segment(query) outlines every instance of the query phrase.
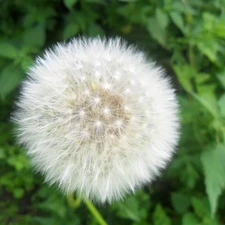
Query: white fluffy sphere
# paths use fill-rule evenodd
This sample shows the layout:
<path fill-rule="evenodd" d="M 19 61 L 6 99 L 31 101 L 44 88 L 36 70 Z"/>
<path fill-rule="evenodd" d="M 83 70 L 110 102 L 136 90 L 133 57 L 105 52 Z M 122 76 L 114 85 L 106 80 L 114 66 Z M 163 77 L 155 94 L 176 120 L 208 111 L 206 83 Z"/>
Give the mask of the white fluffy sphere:
<path fill-rule="evenodd" d="M 179 125 L 177 113 L 178 107 L 174 91 L 162 70 L 147 62 L 143 53 L 127 46 L 119 38 L 106 40 L 98 38 L 83 39 L 75 39 L 67 44 L 59 44 L 52 50 L 46 51 L 44 57 L 37 60 L 34 66 L 30 68 L 27 80 L 23 84 L 16 111 L 13 119 L 18 124 L 17 133 L 19 142 L 23 144 L 36 169 L 44 174 L 47 182 L 51 184 L 57 184 L 66 194 L 75 192 L 83 197 L 102 202 L 120 199 L 126 192 L 133 191 L 139 186 L 151 181 L 169 161 L 175 149 L 178 138 L 178 129 Z"/>

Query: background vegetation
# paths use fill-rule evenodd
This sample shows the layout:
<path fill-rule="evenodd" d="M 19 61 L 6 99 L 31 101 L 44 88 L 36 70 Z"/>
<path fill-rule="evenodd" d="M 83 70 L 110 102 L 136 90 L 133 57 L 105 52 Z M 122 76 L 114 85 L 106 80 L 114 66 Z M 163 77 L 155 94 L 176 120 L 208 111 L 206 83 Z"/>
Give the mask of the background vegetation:
<path fill-rule="evenodd" d="M 83 204 L 77 210 L 70 207 L 65 197 L 54 188 L 43 184 L 43 178 L 38 174 L 34 174 L 31 166 L 22 149 L 15 144 L 9 119 L 13 108 L 13 102 L 18 94 L 18 86 L 25 76 L 27 69 L 33 62 L 36 56 L 42 54 L 44 49 L 59 41 L 67 41 L 71 38 L 78 35 L 94 36 L 98 35 L 113 36 L 122 36 L 129 42 L 137 45 L 148 54 L 151 58 L 164 67 L 173 78 L 181 107 L 182 135 L 178 151 L 170 165 L 154 183 L 139 191 L 134 195 L 128 195 L 123 202 L 116 203 L 112 205 L 97 206 L 99 210 L 109 225 L 121 224 L 142 225 L 220 225 L 225 224 L 225 75 L 224 61 L 225 57 L 225 0 L 133 0 L 128 1 L 106 0 L 1 0 L 0 5 L 0 176 L 0 225 L 17 225 L 61 225 L 98 224 Z"/>

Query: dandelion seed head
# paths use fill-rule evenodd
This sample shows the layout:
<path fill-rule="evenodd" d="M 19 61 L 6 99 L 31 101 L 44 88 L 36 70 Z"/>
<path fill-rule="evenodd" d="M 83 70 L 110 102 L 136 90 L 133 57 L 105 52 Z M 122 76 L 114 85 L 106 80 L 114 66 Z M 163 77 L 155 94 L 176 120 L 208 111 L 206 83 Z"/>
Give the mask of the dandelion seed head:
<path fill-rule="evenodd" d="M 120 199 L 128 192 L 133 191 L 144 184 L 151 182 L 166 165 L 175 150 L 179 135 L 178 133 L 179 123 L 177 114 L 178 106 L 173 88 L 161 69 L 146 60 L 144 54 L 125 44 L 119 39 L 101 39 L 97 38 L 89 39 L 75 39 L 67 44 L 59 44 L 52 50 L 48 50 L 42 58 L 38 58 L 34 66 L 30 68 L 28 79 L 24 81 L 20 97 L 17 103 L 17 110 L 13 116 L 13 121 L 18 124 L 17 135 L 19 142 L 23 144 L 36 169 L 45 175 L 46 182 L 58 185 L 61 190 L 67 194 L 75 192 L 83 197 L 102 202 L 111 201 Z"/>

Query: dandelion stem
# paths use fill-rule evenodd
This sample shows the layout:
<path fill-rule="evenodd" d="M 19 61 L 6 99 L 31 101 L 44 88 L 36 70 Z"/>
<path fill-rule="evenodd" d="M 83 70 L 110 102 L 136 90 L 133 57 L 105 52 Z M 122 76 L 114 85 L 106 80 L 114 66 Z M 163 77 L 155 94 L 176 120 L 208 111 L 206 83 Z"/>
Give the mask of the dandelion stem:
<path fill-rule="evenodd" d="M 70 207 L 74 208 L 78 208 L 81 202 L 81 198 L 78 197 L 77 199 L 74 199 L 74 194 L 71 194 L 67 196 L 67 201 Z"/>
<path fill-rule="evenodd" d="M 96 207 L 88 200 L 85 200 L 85 203 L 87 207 L 92 214 L 98 222 L 101 225 L 107 225 L 107 224 L 101 215 L 98 211 Z M 70 207 L 74 208 L 78 208 L 81 202 L 81 198 L 77 197 L 77 199 L 74 199 L 74 194 L 71 194 L 67 196 L 67 201 Z"/>
<path fill-rule="evenodd" d="M 101 225 L 107 225 L 107 224 L 101 215 L 93 204 L 89 200 L 85 200 L 85 203 L 87 207 L 99 223 Z"/>

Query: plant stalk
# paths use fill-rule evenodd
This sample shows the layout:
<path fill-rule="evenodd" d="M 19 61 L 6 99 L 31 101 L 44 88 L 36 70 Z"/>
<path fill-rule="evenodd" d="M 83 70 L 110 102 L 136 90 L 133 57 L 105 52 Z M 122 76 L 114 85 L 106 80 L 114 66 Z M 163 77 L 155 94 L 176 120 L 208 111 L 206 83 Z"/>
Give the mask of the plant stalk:
<path fill-rule="evenodd" d="M 101 215 L 98 211 L 97 209 L 93 204 L 93 203 L 88 200 L 85 200 L 85 203 L 87 207 L 99 223 L 101 225 L 107 225 L 107 224 Z"/>
<path fill-rule="evenodd" d="M 100 225 L 107 225 L 106 221 L 103 218 L 97 209 L 93 204 L 93 203 L 88 200 L 86 200 L 84 201 L 87 207 L 92 214 L 93 215 Z M 74 194 L 71 194 L 67 196 L 67 201 L 70 207 L 74 208 L 78 208 L 81 203 L 81 198 L 74 199 Z"/>

